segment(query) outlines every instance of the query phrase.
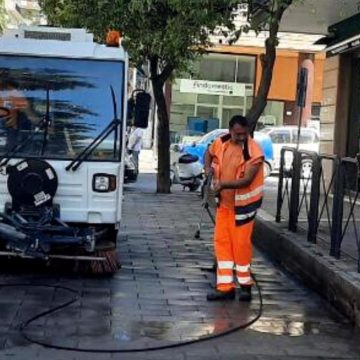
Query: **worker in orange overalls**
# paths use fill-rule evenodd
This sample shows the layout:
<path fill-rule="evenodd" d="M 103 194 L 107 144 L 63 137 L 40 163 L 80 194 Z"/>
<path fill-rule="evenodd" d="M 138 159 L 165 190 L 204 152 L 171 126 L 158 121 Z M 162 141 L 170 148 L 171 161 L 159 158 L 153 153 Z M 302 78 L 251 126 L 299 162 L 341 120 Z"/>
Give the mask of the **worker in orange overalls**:
<path fill-rule="evenodd" d="M 229 133 L 216 140 L 208 149 L 205 160 L 205 171 L 208 176 L 212 172 L 214 180 L 213 187 L 219 201 L 217 210 L 214 243 L 217 266 L 217 289 L 207 295 L 208 301 L 225 300 L 233 300 L 235 295 L 234 271 L 241 290 L 239 296 L 239 301 L 251 301 L 251 290 L 252 282 L 250 270 L 252 255 L 252 244 L 251 240 L 256 212 L 261 205 L 264 180 L 263 166 L 264 158 L 263 152 L 257 143 L 250 137 L 248 120 L 242 116 L 234 116 L 229 123 Z"/>
<path fill-rule="evenodd" d="M 0 74 L 5 76 L 5 80 L 0 81 L 0 128 L 6 132 L 6 147 L 8 151 L 18 144 L 22 140 L 20 131 L 29 130 L 31 129 L 32 124 L 36 124 L 40 121 L 37 116 L 33 111 L 30 103 L 28 99 L 21 91 L 16 89 L 16 84 L 6 79 L 6 72 Z"/>

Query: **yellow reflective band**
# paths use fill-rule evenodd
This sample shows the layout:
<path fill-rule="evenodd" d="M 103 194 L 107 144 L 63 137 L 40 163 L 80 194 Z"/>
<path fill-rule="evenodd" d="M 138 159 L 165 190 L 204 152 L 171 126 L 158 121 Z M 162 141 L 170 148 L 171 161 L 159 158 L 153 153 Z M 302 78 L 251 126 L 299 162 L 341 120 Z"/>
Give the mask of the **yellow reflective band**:
<path fill-rule="evenodd" d="M 219 261 L 218 264 L 218 268 L 221 269 L 228 269 L 232 270 L 234 267 L 234 262 L 230 261 Z"/>
<path fill-rule="evenodd" d="M 259 187 L 248 193 L 239 195 L 236 195 L 235 198 L 236 201 L 242 201 L 247 200 L 262 193 L 263 191 L 264 186 L 259 186 Z"/>

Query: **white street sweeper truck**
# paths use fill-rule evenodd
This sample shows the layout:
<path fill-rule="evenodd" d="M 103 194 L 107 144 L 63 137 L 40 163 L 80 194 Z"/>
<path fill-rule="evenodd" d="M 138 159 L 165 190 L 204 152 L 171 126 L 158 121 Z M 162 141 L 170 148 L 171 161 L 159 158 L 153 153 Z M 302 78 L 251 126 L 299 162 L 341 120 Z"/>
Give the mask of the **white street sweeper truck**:
<path fill-rule="evenodd" d="M 66 29 L 42 27 L 30 27 L 6 32 L 0 39 L 0 256 L 42 259 L 48 261 L 63 261 L 64 266 L 81 266 L 95 273 L 113 273 L 118 267 L 116 248 L 116 239 L 121 220 L 124 171 L 125 134 L 127 113 L 127 86 L 128 56 L 119 44 L 100 45 L 93 42 L 92 35 L 81 29 Z"/>

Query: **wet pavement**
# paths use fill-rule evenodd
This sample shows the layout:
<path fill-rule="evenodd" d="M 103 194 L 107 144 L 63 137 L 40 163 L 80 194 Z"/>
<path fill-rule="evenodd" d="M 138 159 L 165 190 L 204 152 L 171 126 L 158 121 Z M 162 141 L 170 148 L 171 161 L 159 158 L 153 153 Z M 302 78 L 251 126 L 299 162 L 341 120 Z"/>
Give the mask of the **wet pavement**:
<path fill-rule="evenodd" d="M 123 268 L 111 278 L 68 276 L 32 270 L 31 265 L 25 265 L 21 272 L 14 272 L 9 269 L 0 274 L 0 283 L 56 284 L 76 289 L 81 295 L 79 302 L 31 325 L 28 332 L 35 338 L 45 340 L 53 344 L 98 349 L 135 349 L 165 345 L 220 333 L 250 321 L 258 314 L 260 305 L 259 296 L 254 291 L 254 301 L 249 305 L 236 301 L 224 303 L 207 303 L 205 298 L 213 283 L 212 227 L 207 219 L 201 239 L 197 240 L 193 237 L 201 209 L 198 195 L 176 189 L 172 195 L 154 195 L 154 174 L 147 173 L 141 176 L 138 183 L 127 187 L 124 206 L 124 219 L 118 249 Z M 288 274 L 273 264 L 261 252 L 255 252 L 253 269 L 261 287 L 264 303 L 263 317 L 249 328 L 217 339 L 173 349 L 153 352 L 126 354 L 95 354 L 57 351 L 30 344 L 19 336 L 19 323 L 40 311 L 68 300 L 73 295 L 62 289 L 17 287 L 0 289 L 0 359 L 173 359 L 249 359 L 360 359 L 359 333 L 339 314 L 328 306 L 319 296 L 304 287 Z"/>

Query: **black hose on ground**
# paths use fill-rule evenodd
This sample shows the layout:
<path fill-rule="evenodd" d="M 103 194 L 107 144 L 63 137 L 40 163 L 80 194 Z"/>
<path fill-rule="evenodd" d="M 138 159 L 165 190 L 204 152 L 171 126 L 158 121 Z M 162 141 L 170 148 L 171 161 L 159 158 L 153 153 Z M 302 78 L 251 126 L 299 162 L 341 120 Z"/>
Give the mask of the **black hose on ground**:
<path fill-rule="evenodd" d="M 46 348 L 58 350 L 79 352 L 92 353 L 135 353 L 153 351 L 164 350 L 198 343 L 213 340 L 236 332 L 247 328 L 256 322 L 262 316 L 263 308 L 263 300 L 261 290 L 255 276 L 252 274 L 258 292 L 259 300 L 259 309 L 255 318 L 246 323 L 234 327 L 220 333 L 202 337 L 187 341 L 172 343 L 165 345 L 141 348 L 125 349 L 108 349 L 86 348 L 79 348 L 52 344 L 45 341 L 35 339 L 27 334 L 26 330 L 34 321 L 52 314 L 68 307 L 80 300 L 81 296 L 80 292 L 71 288 L 59 285 L 39 284 L 18 283 L 6 284 L 0 283 L 0 288 L 5 287 L 41 287 L 67 291 L 75 295 L 67 301 L 48 310 L 39 313 L 30 318 L 22 323 L 20 327 L 20 333 L 28 342 L 42 346 Z"/>

